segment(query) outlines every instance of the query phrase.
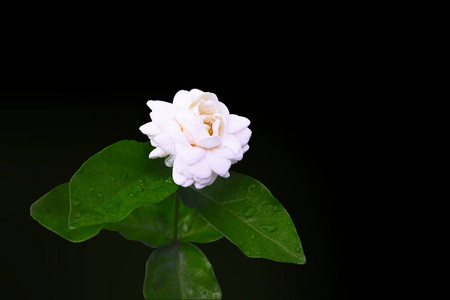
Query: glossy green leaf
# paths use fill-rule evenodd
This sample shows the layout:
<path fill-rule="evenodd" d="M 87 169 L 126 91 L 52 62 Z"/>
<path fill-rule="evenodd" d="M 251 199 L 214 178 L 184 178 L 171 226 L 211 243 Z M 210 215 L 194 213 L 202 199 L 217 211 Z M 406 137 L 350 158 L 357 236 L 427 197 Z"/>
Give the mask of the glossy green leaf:
<path fill-rule="evenodd" d="M 80 242 L 88 239 L 98 234 L 101 229 L 99 225 L 90 226 L 74 229 L 70 229 L 68 226 L 68 220 L 70 208 L 69 201 L 69 183 L 65 183 L 56 187 L 38 200 L 31 206 L 30 211 L 31 216 L 42 225 L 48 229 L 56 233 L 62 237 L 72 242 Z"/>
<path fill-rule="evenodd" d="M 172 243 L 174 238 L 175 210 L 177 193 L 175 193 L 159 203 L 144 205 L 136 209 L 124 219 L 115 223 L 105 224 L 105 229 L 117 231 L 126 238 L 132 240 L 140 241 L 151 247 L 156 247 Z M 222 234 L 216 230 L 204 220 L 197 210 L 184 206 L 182 202 L 178 200 L 177 237 L 180 240 L 186 242 L 194 242 L 205 243 L 214 241 L 222 237 Z"/>
<path fill-rule="evenodd" d="M 275 261 L 302 264 L 306 262 L 301 243 L 295 227 L 288 213 L 277 199 L 272 196 L 270 192 L 263 184 L 249 176 L 232 172 L 228 179 L 218 178 L 214 184 L 199 190 L 194 188 L 180 188 L 178 191 L 184 203 L 189 207 L 198 209 L 204 218 L 240 249 L 246 256 L 270 259 Z"/>
<path fill-rule="evenodd" d="M 170 244 L 155 250 L 148 259 L 146 266 L 146 271 L 143 291 L 145 299 L 221 299 L 221 291 L 210 263 L 202 252 L 196 246 L 186 243 L 181 243 L 178 245 Z"/>
<path fill-rule="evenodd" d="M 173 182 L 171 173 L 172 169 L 165 166 L 163 160 L 154 160 L 147 157 L 153 149 L 148 142 L 142 143 L 134 141 L 125 140 L 116 143 L 106 148 L 89 158 L 74 175 L 70 182 L 70 200 L 71 208 L 68 225 L 72 228 L 119 221 L 123 219 L 131 212 L 139 206 L 161 201 L 177 190 L 178 186 Z"/>
<path fill-rule="evenodd" d="M 198 210 L 185 206 L 181 200 L 179 206 L 178 233 L 178 237 L 180 241 L 184 242 L 207 243 L 215 241 L 224 236 L 207 222 L 199 212 Z"/>

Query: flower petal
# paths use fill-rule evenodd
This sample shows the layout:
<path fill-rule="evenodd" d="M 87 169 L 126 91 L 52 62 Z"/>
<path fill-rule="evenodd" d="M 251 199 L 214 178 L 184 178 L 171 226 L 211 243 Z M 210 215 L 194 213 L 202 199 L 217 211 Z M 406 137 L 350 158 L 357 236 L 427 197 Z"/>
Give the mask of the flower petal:
<path fill-rule="evenodd" d="M 152 111 L 150 114 L 152 121 L 157 122 L 166 122 L 169 120 L 173 120 L 175 116 L 176 111 L 178 110 L 178 107 L 168 102 L 156 100 L 150 100 L 146 103 L 150 108 Z"/>
<path fill-rule="evenodd" d="M 188 169 L 190 173 L 194 178 L 205 179 L 210 178 L 208 177 L 212 176 L 212 171 L 209 165 L 205 159 L 204 160 L 200 160 L 200 161 L 193 165 L 188 167 Z"/>
<path fill-rule="evenodd" d="M 189 108 L 189 107 L 193 100 L 193 98 L 192 94 L 188 91 L 184 90 L 179 90 L 175 95 L 173 100 L 173 104 L 179 107 L 185 108 Z"/>
<path fill-rule="evenodd" d="M 252 132 L 249 128 L 245 128 L 240 131 L 233 134 L 239 141 L 241 145 L 242 146 L 247 145 L 251 136 Z"/>
<path fill-rule="evenodd" d="M 213 151 L 215 155 L 218 155 L 224 158 L 230 159 L 234 159 L 236 156 L 236 155 L 233 151 L 226 147 L 221 147 L 223 148 L 216 147 L 218 148 L 211 149 L 207 151 Z"/>
<path fill-rule="evenodd" d="M 200 138 L 209 137 L 209 134 L 200 118 L 192 113 L 187 111 L 181 111 L 176 114 L 176 119 L 182 130 L 185 135 L 187 135 L 188 140 L 191 139 L 193 141 Z"/>
<path fill-rule="evenodd" d="M 211 174 L 213 174 L 210 178 L 206 179 L 200 179 L 194 178 L 195 186 L 197 189 L 201 189 L 212 184 L 214 182 L 218 175 L 214 173 Z"/>
<path fill-rule="evenodd" d="M 174 161 L 176 156 L 174 155 L 169 155 L 165 160 L 165 162 L 164 160 L 166 166 L 169 167 L 173 167 Z"/>
<path fill-rule="evenodd" d="M 164 157 L 170 154 L 166 152 L 162 149 L 158 147 L 156 148 L 149 154 L 149 158 L 153 159 L 154 158 L 159 158 Z"/>
<path fill-rule="evenodd" d="M 154 136 L 160 134 L 161 132 L 160 128 L 155 125 L 154 122 L 150 122 L 143 125 L 139 128 L 142 133 L 147 135 L 150 136 Z"/>
<path fill-rule="evenodd" d="M 198 89 L 191 89 L 190 92 L 193 98 L 193 102 L 194 101 L 201 97 L 205 94 L 204 92 Z"/>
<path fill-rule="evenodd" d="M 168 133 L 162 133 L 164 134 L 157 135 L 153 140 L 156 145 L 166 152 L 170 154 L 176 154 L 176 150 L 175 145 L 173 141 Z"/>
<path fill-rule="evenodd" d="M 241 130 L 248 127 L 250 124 L 250 120 L 244 117 L 242 117 L 237 115 L 231 114 L 229 117 L 229 119 L 227 125 L 227 133 L 232 134 Z"/>
<path fill-rule="evenodd" d="M 244 145 L 242 149 L 244 154 L 246 152 L 249 150 L 249 145 L 245 145 L 245 147 Z"/>
<path fill-rule="evenodd" d="M 209 137 L 201 138 L 194 141 L 195 145 L 208 149 L 213 148 L 221 144 L 221 138 L 214 136 L 207 136 Z"/>
<path fill-rule="evenodd" d="M 231 161 L 230 160 L 214 154 L 215 153 L 211 151 L 207 151 L 206 158 L 206 160 L 212 171 L 217 174 L 221 176 L 225 176 L 228 172 L 231 165 Z"/>
<path fill-rule="evenodd" d="M 204 92 L 204 99 L 211 100 L 215 102 L 219 102 L 218 98 L 216 94 L 210 92 L 206 92 L 205 94 Z"/>
<path fill-rule="evenodd" d="M 188 179 L 181 174 L 175 171 L 175 169 L 173 169 L 172 174 L 173 179 L 176 184 L 184 187 L 188 187 L 188 186 L 192 185 L 193 182 L 194 184 L 194 180 L 192 179 Z"/>
<path fill-rule="evenodd" d="M 189 166 L 194 164 L 203 159 L 206 153 L 206 150 L 202 148 L 198 147 L 194 147 L 190 145 L 188 146 L 183 145 L 178 143 L 175 144 L 177 155 L 181 155 L 185 163 Z"/>
<path fill-rule="evenodd" d="M 177 155 L 175 158 L 173 166 L 172 175 L 173 179 L 175 183 L 184 187 L 186 187 L 192 185 L 194 181 L 188 170 L 187 166 L 181 156 Z"/>
<path fill-rule="evenodd" d="M 186 156 L 184 158 L 187 165 L 192 165 L 198 162 L 205 157 L 206 153 L 206 151 L 204 148 L 198 147 L 191 147 L 188 152 Z"/>
<path fill-rule="evenodd" d="M 220 114 L 222 114 L 227 119 L 229 118 L 230 114 L 228 108 L 227 109 L 226 105 L 219 101 L 218 104 L 218 106 Z"/>
<path fill-rule="evenodd" d="M 186 146 L 190 146 L 190 144 L 186 137 L 181 130 L 180 126 L 179 125 L 176 121 L 171 121 L 166 123 L 164 127 L 165 131 L 169 134 L 172 139 L 177 142 Z"/>
<path fill-rule="evenodd" d="M 233 151 L 236 154 L 238 154 L 241 149 L 241 144 L 239 140 L 233 135 L 227 135 L 226 137 L 222 139 L 222 144 L 226 147 Z"/>

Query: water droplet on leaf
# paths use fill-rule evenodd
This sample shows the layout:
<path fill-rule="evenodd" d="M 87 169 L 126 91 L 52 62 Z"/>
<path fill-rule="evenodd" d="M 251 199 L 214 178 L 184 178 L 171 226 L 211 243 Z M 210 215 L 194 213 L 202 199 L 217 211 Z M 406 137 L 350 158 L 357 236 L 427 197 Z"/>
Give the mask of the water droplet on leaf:
<path fill-rule="evenodd" d="M 138 185 L 131 187 L 129 191 L 129 193 L 135 195 L 133 194 L 137 194 L 143 191 L 145 189 L 141 186 Z"/>
<path fill-rule="evenodd" d="M 278 228 L 278 225 L 276 224 L 266 224 L 261 226 L 261 230 L 267 232 L 271 233 L 275 232 Z"/>
<path fill-rule="evenodd" d="M 256 209 L 255 208 L 251 206 L 247 206 L 244 210 L 243 212 L 245 217 L 248 218 L 250 218 L 254 216 L 256 212 Z"/>
<path fill-rule="evenodd" d="M 76 207 L 80 205 L 80 201 L 73 201 L 74 208 L 75 207 Z"/>

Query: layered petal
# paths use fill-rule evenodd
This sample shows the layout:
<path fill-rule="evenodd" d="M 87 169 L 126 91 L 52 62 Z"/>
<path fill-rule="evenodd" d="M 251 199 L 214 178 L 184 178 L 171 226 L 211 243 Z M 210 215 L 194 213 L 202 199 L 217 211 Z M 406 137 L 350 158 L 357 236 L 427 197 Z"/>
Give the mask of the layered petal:
<path fill-rule="evenodd" d="M 229 169 L 231 165 L 231 161 L 230 160 L 215 154 L 213 151 L 208 151 L 206 155 L 206 160 L 208 164 L 212 171 L 220 176 L 225 176 L 228 172 Z"/>
<path fill-rule="evenodd" d="M 165 157 L 170 154 L 166 152 L 162 149 L 158 147 L 157 147 L 149 154 L 149 158 L 158 158 Z"/>
<path fill-rule="evenodd" d="M 139 128 L 141 132 L 149 136 L 155 136 L 162 133 L 161 129 L 160 128 L 156 126 L 154 122 L 150 122 L 143 125 Z"/>
<path fill-rule="evenodd" d="M 243 129 L 248 127 L 250 124 L 250 120 L 244 117 L 239 116 L 237 115 L 231 114 L 229 117 L 229 119 L 227 129 L 227 133 L 229 134 L 233 134 Z"/>
<path fill-rule="evenodd" d="M 243 154 L 249 149 L 248 143 L 251 136 L 251 131 L 248 127 L 251 121 L 246 118 L 229 113 L 228 108 L 218 100 L 217 95 L 196 89 L 190 91 L 182 90 L 176 93 L 172 103 L 155 100 L 151 100 L 146 103 L 153 110 L 150 114 L 152 121 L 141 126 L 140 131 L 149 137 L 151 144 L 156 148 L 149 154 L 150 158 L 166 157 L 165 162 L 166 166 L 173 167 L 172 174 L 174 182 L 185 187 L 193 184 L 199 189 L 212 184 L 218 176 L 226 178 L 230 176 L 230 166 L 243 158 Z"/>
<path fill-rule="evenodd" d="M 195 145 L 200 147 L 208 149 L 216 147 L 220 145 L 221 143 L 221 138 L 213 136 L 209 136 L 204 138 L 198 139 L 194 141 Z"/>
<path fill-rule="evenodd" d="M 153 140 L 157 147 L 161 148 L 161 149 L 170 154 L 171 154 L 175 155 L 176 153 L 175 143 L 174 142 L 168 133 L 162 133 L 164 134 L 157 135 Z"/>
<path fill-rule="evenodd" d="M 183 108 L 188 109 L 190 105 L 193 101 L 193 95 L 188 91 L 184 90 L 180 90 L 180 91 L 176 93 L 173 100 L 173 104 L 181 108 Z"/>
<path fill-rule="evenodd" d="M 175 114 L 178 109 L 177 107 L 170 103 L 162 101 L 156 100 L 150 100 L 146 103 L 152 111 L 150 114 L 152 121 L 157 123 L 160 122 L 164 123 L 168 120 L 173 120 L 175 116 Z"/>
<path fill-rule="evenodd" d="M 207 159 L 203 159 L 191 166 L 188 166 L 189 173 L 195 178 L 200 179 L 209 179 L 213 174 L 211 169 L 206 160 Z"/>
<path fill-rule="evenodd" d="M 239 151 L 241 148 L 241 144 L 239 140 L 233 135 L 227 135 L 226 137 L 222 139 L 222 145 L 226 147 L 233 151 L 235 154 L 239 153 Z"/>
<path fill-rule="evenodd" d="M 237 138 L 241 145 L 242 146 L 248 144 L 250 138 L 252 133 L 250 129 L 249 128 L 245 128 L 241 130 L 240 131 L 233 134 L 234 137 Z"/>

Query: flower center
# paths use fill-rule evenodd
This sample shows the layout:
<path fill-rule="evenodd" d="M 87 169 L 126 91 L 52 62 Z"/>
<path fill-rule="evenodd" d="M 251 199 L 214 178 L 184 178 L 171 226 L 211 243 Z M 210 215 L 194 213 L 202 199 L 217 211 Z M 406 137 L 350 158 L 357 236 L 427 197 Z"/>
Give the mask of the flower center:
<path fill-rule="evenodd" d="M 210 136 L 212 136 L 214 132 L 213 127 L 214 123 L 216 120 L 213 116 L 209 115 L 205 115 L 207 116 L 203 116 L 203 123 L 205 128 L 208 132 Z"/>
<path fill-rule="evenodd" d="M 219 113 L 219 109 L 216 102 L 212 100 L 201 98 L 192 103 L 189 108 L 195 115 L 198 115 L 203 122 L 204 127 L 210 136 L 222 136 L 224 132 L 224 127 L 223 116 Z"/>

